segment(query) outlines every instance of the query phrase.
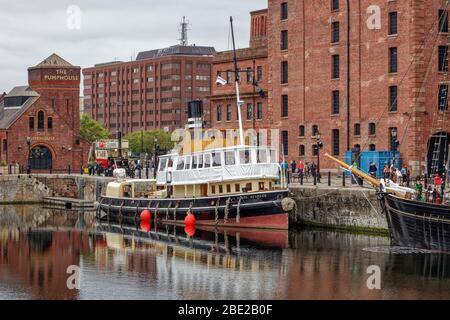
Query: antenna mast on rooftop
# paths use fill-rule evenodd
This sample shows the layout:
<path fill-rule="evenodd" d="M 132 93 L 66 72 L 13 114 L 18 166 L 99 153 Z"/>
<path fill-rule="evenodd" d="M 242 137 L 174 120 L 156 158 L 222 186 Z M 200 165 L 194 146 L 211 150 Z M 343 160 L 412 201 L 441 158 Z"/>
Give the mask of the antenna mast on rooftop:
<path fill-rule="evenodd" d="M 181 27 L 179 31 L 181 32 L 181 38 L 179 39 L 180 41 L 181 46 L 187 46 L 188 44 L 188 35 L 187 33 L 189 29 L 188 30 L 189 22 L 185 20 L 187 19 L 183 15 L 183 19 L 181 23 L 180 22 L 180 27 Z"/>

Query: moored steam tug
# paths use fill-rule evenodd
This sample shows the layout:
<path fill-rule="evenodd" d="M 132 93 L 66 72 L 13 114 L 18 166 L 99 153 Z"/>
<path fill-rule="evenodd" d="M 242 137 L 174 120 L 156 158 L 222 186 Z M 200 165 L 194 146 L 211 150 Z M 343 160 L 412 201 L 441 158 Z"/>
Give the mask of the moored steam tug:
<path fill-rule="evenodd" d="M 239 126 L 239 138 L 237 143 L 224 147 L 221 139 L 206 134 L 201 130 L 194 130 L 188 134 L 193 144 L 180 146 L 169 154 L 160 157 L 155 179 L 151 180 L 126 180 L 124 172 L 117 171 L 117 181 L 108 184 L 106 194 L 102 196 L 98 205 L 102 218 L 122 222 L 139 222 L 143 218 L 178 224 L 186 223 L 200 225 L 206 225 L 274 229 L 288 229 L 288 214 L 282 209 L 282 200 L 289 195 L 276 149 L 265 146 L 252 146 L 245 144 L 240 110 L 244 102 L 239 99 L 239 72 L 235 56 L 236 91 Z M 201 116 L 192 116 L 188 123 L 191 128 L 195 128 L 196 118 L 199 118 L 201 128 Z M 202 114 L 201 110 L 188 110 L 193 114 Z M 192 149 L 192 145 L 201 147 Z"/>

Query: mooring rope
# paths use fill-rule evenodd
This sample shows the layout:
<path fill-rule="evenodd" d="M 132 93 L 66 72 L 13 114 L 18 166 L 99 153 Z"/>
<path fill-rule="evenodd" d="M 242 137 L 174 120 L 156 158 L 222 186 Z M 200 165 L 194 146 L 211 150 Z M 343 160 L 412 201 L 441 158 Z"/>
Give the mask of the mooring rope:
<path fill-rule="evenodd" d="M 231 200 L 229 197 L 226 201 L 226 204 L 224 214 L 224 224 L 227 224 L 228 220 L 229 213 Z"/>
<path fill-rule="evenodd" d="M 240 207 L 242 199 L 243 198 L 239 197 L 237 208 L 236 223 L 240 223 Z"/>

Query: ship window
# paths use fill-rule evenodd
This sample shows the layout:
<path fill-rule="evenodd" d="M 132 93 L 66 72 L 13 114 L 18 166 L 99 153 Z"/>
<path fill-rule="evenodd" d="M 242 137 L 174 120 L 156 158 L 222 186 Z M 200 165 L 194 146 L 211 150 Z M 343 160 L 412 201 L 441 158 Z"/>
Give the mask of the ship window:
<path fill-rule="evenodd" d="M 245 188 L 246 188 L 247 193 L 248 191 L 252 191 L 252 183 L 247 183 Z"/>
<path fill-rule="evenodd" d="M 258 150 L 257 153 L 257 159 L 258 163 L 267 163 L 268 161 L 267 150 Z"/>
<path fill-rule="evenodd" d="M 216 190 L 215 185 L 212 185 L 211 188 L 211 193 L 215 194 L 216 192 Z"/>
<path fill-rule="evenodd" d="M 185 158 L 183 157 L 181 158 L 179 158 L 176 170 L 184 170 Z"/>
<path fill-rule="evenodd" d="M 222 165 L 221 158 L 221 154 L 220 152 L 218 153 L 212 153 L 213 165 L 213 167 L 218 167 Z"/>
<path fill-rule="evenodd" d="M 193 156 L 192 159 L 192 169 L 197 169 L 198 165 L 198 156 Z"/>
<path fill-rule="evenodd" d="M 210 168 L 211 166 L 211 155 L 209 154 L 205 154 L 204 157 L 204 168 Z"/>
<path fill-rule="evenodd" d="M 235 192 L 240 192 L 240 184 L 235 184 Z"/>
<path fill-rule="evenodd" d="M 191 158 L 192 157 L 188 156 L 186 158 L 185 166 L 185 170 L 190 170 L 191 162 Z"/>
<path fill-rule="evenodd" d="M 277 163 L 278 159 L 277 161 L 277 154 L 275 150 L 270 150 L 270 162 L 273 163 Z"/>
<path fill-rule="evenodd" d="M 226 186 L 227 193 L 231 193 L 231 186 L 232 185 L 228 184 Z"/>
<path fill-rule="evenodd" d="M 264 182 L 259 182 L 259 189 L 260 191 L 264 190 Z"/>
<path fill-rule="evenodd" d="M 272 182 L 269 182 L 269 190 L 272 190 Z"/>
<path fill-rule="evenodd" d="M 225 152 L 225 164 L 228 165 L 235 165 L 236 163 L 235 155 L 235 151 L 229 151 Z"/>
<path fill-rule="evenodd" d="M 223 192 L 223 185 L 219 185 L 219 193 L 222 194 Z"/>
<path fill-rule="evenodd" d="M 239 152 L 240 164 L 247 164 L 251 163 L 250 155 L 250 151 L 248 150 L 240 150 Z"/>
<path fill-rule="evenodd" d="M 202 155 L 200 155 L 195 158 L 198 159 L 198 167 L 199 169 L 203 168 L 203 159 Z"/>
<path fill-rule="evenodd" d="M 159 169 L 159 171 L 165 171 L 167 163 L 167 159 L 166 158 L 162 158 L 160 162 Z"/>

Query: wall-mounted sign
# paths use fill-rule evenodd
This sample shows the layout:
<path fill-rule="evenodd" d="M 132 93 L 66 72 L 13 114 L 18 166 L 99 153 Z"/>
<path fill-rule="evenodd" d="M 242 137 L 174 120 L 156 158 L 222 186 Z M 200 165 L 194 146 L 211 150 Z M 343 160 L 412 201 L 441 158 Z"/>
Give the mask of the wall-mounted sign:
<path fill-rule="evenodd" d="M 48 81 L 79 81 L 79 76 L 78 72 L 74 70 L 62 69 L 57 69 L 48 71 L 50 72 L 43 75 L 43 80 Z"/>

